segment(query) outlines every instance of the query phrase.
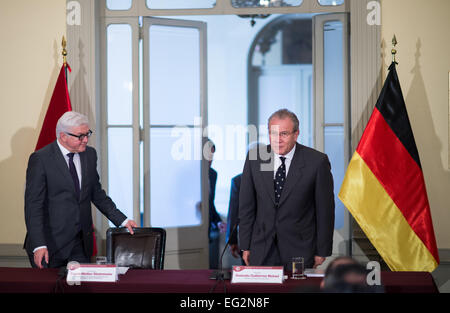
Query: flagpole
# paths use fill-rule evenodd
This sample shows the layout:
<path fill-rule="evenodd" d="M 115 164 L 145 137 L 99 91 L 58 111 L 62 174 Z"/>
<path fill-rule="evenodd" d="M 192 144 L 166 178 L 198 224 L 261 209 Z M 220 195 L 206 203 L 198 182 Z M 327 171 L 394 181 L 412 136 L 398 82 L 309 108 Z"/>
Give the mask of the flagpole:
<path fill-rule="evenodd" d="M 66 45 L 67 43 L 65 38 L 63 35 L 62 40 L 62 44 L 61 42 L 62 48 L 63 63 L 65 71 L 66 84 L 68 84 L 67 65 L 67 54 Z"/>
<path fill-rule="evenodd" d="M 396 64 L 399 64 L 396 61 L 396 57 L 397 49 L 396 51 L 395 47 L 397 44 L 398 43 L 396 38 L 395 33 L 392 39 L 392 43 L 393 47 L 391 51 L 392 57 L 392 62 Z"/>

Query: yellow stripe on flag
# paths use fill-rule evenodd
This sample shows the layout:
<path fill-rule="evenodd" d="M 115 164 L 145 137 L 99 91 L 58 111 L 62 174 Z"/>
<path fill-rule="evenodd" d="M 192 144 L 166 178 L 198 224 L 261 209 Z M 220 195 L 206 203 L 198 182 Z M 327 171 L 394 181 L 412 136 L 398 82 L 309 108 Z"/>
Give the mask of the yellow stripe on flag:
<path fill-rule="evenodd" d="M 437 266 L 437 262 L 424 244 L 412 229 L 398 208 L 369 168 L 357 152 L 355 152 L 348 166 L 346 174 L 340 190 L 339 197 L 344 204 L 349 210 L 364 232 L 391 270 L 396 271 L 425 271 L 432 272 Z"/>

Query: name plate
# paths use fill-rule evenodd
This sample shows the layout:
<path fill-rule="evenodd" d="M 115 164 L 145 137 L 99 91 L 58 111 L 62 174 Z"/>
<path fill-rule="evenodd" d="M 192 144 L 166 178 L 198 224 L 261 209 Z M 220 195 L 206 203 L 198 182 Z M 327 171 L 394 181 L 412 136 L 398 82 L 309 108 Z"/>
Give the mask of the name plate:
<path fill-rule="evenodd" d="M 82 282 L 116 282 L 118 279 L 118 275 L 117 266 L 113 264 L 104 265 L 92 264 L 79 264 L 75 262 L 70 262 L 67 267 L 68 271 L 67 276 L 67 283 L 70 285 L 78 285 Z"/>
<path fill-rule="evenodd" d="M 284 274 L 282 266 L 268 267 L 270 266 L 233 266 L 232 271 L 232 276 L 231 283 L 260 283 L 279 284 L 283 284 L 283 274 Z"/>

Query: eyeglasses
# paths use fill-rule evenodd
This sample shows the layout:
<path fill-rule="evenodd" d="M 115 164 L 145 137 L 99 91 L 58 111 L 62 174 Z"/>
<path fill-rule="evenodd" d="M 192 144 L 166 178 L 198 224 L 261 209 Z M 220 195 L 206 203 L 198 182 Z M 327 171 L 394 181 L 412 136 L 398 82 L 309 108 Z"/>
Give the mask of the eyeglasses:
<path fill-rule="evenodd" d="M 286 138 L 293 134 L 294 133 L 296 132 L 292 131 L 293 132 L 285 131 L 279 132 L 273 131 L 271 131 L 270 134 L 271 137 L 278 137 L 278 136 L 282 138 Z"/>
<path fill-rule="evenodd" d="M 86 137 L 88 138 L 92 135 L 93 131 L 91 130 L 90 130 L 85 134 L 76 135 L 68 132 L 65 132 L 66 134 L 77 138 L 81 141 Z"/>

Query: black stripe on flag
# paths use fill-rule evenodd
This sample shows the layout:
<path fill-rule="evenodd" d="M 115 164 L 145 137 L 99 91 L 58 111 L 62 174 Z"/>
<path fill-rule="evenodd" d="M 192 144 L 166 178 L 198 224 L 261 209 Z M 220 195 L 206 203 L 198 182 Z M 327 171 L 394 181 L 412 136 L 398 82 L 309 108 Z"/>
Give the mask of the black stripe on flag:
<path fill-rule="evenodd" d="M 376 104 L 376 107 L 382 115 L 395 134 L 421 169 L 421 165 L 417 148 L 410 123 L 401 89 L 394 62 L 389 66 L 389 72 L 379 97 Z"/>

